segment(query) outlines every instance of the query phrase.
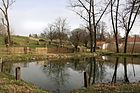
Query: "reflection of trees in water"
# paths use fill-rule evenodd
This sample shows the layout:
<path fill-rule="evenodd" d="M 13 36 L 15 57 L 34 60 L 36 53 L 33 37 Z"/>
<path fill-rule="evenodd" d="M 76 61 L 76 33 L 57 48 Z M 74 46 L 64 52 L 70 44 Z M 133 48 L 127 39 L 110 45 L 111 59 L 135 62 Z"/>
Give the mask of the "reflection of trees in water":
<path fill-rule="evenodd" d="M 96 58 L 94 57 L 90 58 L 89 57 L 89 62 L 88 63 L 90 64 L 88 64 L 86 72 L 88 73 L 88 85 L 94 84 L 94 83 L 98 82 L 102 82 L 103 78 L 104 76 L 105 78 L 105 67 L 102 62 L 96 62 Z"/>
<path fill-rule="evenodd" d="M 105 62 L 101 60 L 100 62 L 97 58 L 93 57 L 90 57 L 92 58 L 75 59 L 71 59 L 65 62 L 56 62 L 58 63 L 51 62 L 47 65 L 43 67 L 43 71 L 48 75 L 54 80 L 55 80 L 57 84 L 61 87 L 64 86 L 65 82 L 67 82 L 69 78 L 70 72 L 69 74 L 69 69 L 71 69 L 80 73 L 83 73 L 81 72 L 86 71 L 88 75 L 88 85 L 91 85 L 95 83 L 102 83 L 108 73 L 106 73 L 108 68 L 111 70 L 115 69 L 114 70 L 114 72 L 110 74 L 112 74 L 112 79 L 110 79 L 111 83 L 121 82 L 123 81 L 128 83 L 129 81 L 128 77 L 127 59 L 125 58 L 115 57 L 111 57 L 107 63 L 107 59 Z M 121 70 L 124 71 L 123 76 L 124 77 L 117 76 L 118 74 L 117 73 L 118 69 L 120 66 L 122 67 L 120 64 L 120 62 L 123 63 L 123 69 Z M 133 66 L 133 73 L 135 70 Z M 133 59 L 132 58 L 131 62 L 132 60 L 131 65 L 133 61 Z M 135 74 L 134 72 L 134 76 L 135 76 Z M 119 73 L 121 73 L 120 71 Z"/>
<path fill-rule="evenodd" d="M 119 58 L 117 56 L 116 60 L 114 72 L 112 79 L 113 80 L 110 82 L 114 83 L 112 82 L 116 83 L 117 77 L 117 71 Z"/>
<path fill-rule="evenodd" d="M 78 59 L 72 59 L 70 63 L 71 63 L 70 66 L 70 67 L 76 71 L 83 73 L 82 72 L 87 68 L 85 67 L 89 64 L 85 61 L 89 60 L 86 58 L 81 58 L 83 59 L 76 58 Z"/>
<path fill-rule="evenodd" d="M 126 58 L 124 58 L 124 81 L 127 83 L 129 83 L 129 80 L 127 74 L 127 65 Z"/>
<path fill-rule="evenodd" d="M 45 76 L 49 76 L 52 80 L 56 82 L 56 86 L 59 88 L 56 90 L 58 93 L 62 91 L 63 91 L 64 86 L 66 82 L 69 83 L 67 82 L 69 78 L 69 73 L 67 72 L 67 68 L 65 67 L 65 63 L 61 62 L 58 63 L 50 62 L 49 61 L 48 65 L 44 65 L 42 71 L 43 69 L 43 72 L 47 75 Z"/>
<path fill-rule="evenodd" d="M 103 79 L 105 75 L 105 67 L 103 63 L 104 62 L 96 62 L 96 58 L 95 57 L 91 57 L 89 58 L 77 59 L 73 59 L 72 61 L 74 64 L 74 68 L 73 67 L 72 65 L 73 65 L 72 63 L 71 65 L 71 69 L 72 68 L 77 71 L 82 71 L 80 72 L 86 71 L 88 75 L 88 85 L 94 84 L 96 80 L 96 82 L 102 82 Z"/>
<path fill-rule="evenodd" d="M 134 77 L 136 76 L 135 71 L 134 63 L 134 59 L 135 58 L 131 57 L 132 65 Z"/>
<path fill-rule="evenodd" d="M 99 61 L 97 65 L 98 65 L 99 72 L 98 70 L 99 73 L 97 73 L 97 79 L 99 82 L 103 82 L 102 81 L 106 75 L 105 72 L 106 72 L 105 68 L 106 70 L 104 63 L 100 62 Z"/>
<path fill-rule="evenodd" d="M 116 56 L 116 61 L 115 65 L 114 72 L 112 79 L 113 80 L 110 82 L 115 83 L 117 82 L 117 70 L 119 62 L 119 58 L 117 57 Z M 129 83 L 129 81 L 127 73 L 127 62 L 125 57 L 123 61 L 124 62 L 123 67 L 124 65 L 124 81 L 125 83 Z"/>
<path fill-rule="evenodd" d="M 90 62 L 88 61 L 93 62 L 93 58 L 89 59 L 90 58 L 85 58 L 81 59 L 72 59 L 68 61 L 64 62 L 50 62 L 46 65 L 44 65 L 42 69 L 44 73 L 45 73 L 48 78 L 48 76 L 54 81 L 55 81 L 58 86 L 60 92 L 62 92 L 64 87 L 65 87 L 66 82 L 67 84 L 69 83 L 68 80 L 70 76 L 70 72 L 69 72 L 70 70 L 68 69 L 71 69 L 78 72 L 79 73 L 83 73 L 81 72 L 85 71 L 86 68 L 90 66 L 87 65 L 91 65 L 88 63 Z M 93 77 L 92 75 L 94 74 L 92 73 L 91 72 L 91 77 Z"/>

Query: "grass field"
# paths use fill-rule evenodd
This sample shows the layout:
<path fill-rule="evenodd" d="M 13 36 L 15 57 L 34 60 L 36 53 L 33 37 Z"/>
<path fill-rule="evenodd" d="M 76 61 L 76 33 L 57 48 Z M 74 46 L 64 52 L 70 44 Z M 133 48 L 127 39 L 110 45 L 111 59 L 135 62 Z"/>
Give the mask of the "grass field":
<path fill-rule="evenodd" d="M 50 41 L 46 39 L 42 38 L 37 38 L 22 36 L 12 36 L 13 45 L 11 46 L 16 47 L 24 47 L 24 46 L 32 48 L 41 47 L 46 47 L 47 46 L 49 48 L 55 48 L 59 46 L 59 40 L 52 40 L 54 41 L 50 43 Z M 5 47 L 4 36 L 0 36 L 0 47 Z M 64 47 L 72 47 L 70 42 L 68 41 L 63 41 Z M 44 40 L 45 41 L 40 41 L 40 40 Z"/>
<path fill-rule="evenodd" d="M 38 47 L 44 47 L 44 43 L 47 43 L 45 42 L 39 42 L 39 39 L 41 38 L 34 38 L 22 36 L 12 36 L 13 46 L 14 47 L 24 47 L 25 46 L 33 48 Z M 5 47 L 4 38 L 3 36 L 0 36 L 0 47 Z"/>

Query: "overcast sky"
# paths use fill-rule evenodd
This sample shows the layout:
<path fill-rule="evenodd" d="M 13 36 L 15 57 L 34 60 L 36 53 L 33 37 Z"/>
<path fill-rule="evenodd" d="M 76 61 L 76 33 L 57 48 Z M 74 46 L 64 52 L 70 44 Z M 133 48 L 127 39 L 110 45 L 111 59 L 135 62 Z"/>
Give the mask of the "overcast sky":
<path fill-rule="evenodd" d="M 67 18 L 69 25 L 71 28 L 72 29 L 80 26 L 80 24 L 84 24 L 84 23 L 80 18 L 79 16 L 78 16 L 67 7 L 68 5 L 68 0 L 16 0 L 16 1 L 10 9 L 10 21 L 12 29 L 14 33 L 14 34 L 19 35 L 26 35 L 38 33 L 41 33 L 45 27 L 47 27 L 48 24 L 52 23 L 59 17 Z M 139 24 L 135 27 L 134 31 L 135 30 L 133 34 L 137 34 L 140 33 L 139 29 L 140 25 Z M 107 23 L 109 22 L 107 21 L 106 21 Z M 108 20 L 110 20 L 109 18 Z"/>
<path fill-rule="evenodd" d="M 48 24 L 52 23 L 59 17 L 67 18 L 69 25 L 71 28 L 72 29 L 78 27 L 79 27 L 80 24 L 82 24 L 82 22 L 80 18 L 67 7 L 68 5 L 68 1 L 66 0 L 16 0 L 16 1 L 10 9 L 10 21 L 12 28 L 12 29 L 16 35 L 27 35 L 35 33 L 39 33 L 43 31 Z"/>

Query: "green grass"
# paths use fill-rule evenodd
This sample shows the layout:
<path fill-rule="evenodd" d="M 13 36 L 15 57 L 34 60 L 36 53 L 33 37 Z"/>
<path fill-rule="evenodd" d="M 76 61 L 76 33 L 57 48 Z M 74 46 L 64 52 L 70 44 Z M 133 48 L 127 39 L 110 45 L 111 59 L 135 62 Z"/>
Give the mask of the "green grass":
<path fill-rule="evenodd" d="M 5 74 L 0 72 L 0 93 L 11 93 L 11 90 L 16 92 L 13 93 L 24 93 L 22 92 L 27 93 L 50 93 L 46 91 L 44 91 L 40 89 L 35 86 L 34 86 L 31 84 L 25 82 L 21 80 L 14 80 L 16 79 L 12 76 L 8 74 Z"/>
<path fill-rule="evenodd" d="M 4 43 L 4 37 L 2 36 L 0 36 L 0 45 L 3 45 Z"/>
<path fill-rule="evenodd" d="M 13 46 L 14 47 L 24 47 L 25 46 L 33 48 L 38 47 L 44 47 L 44 43 L 47 43 L 45 42 L 39 42 L 39 39 L 41 38 L 34 38 L 23 36 L 12 36 Z M 0 47 L 5 47 L 4 38 L 4 36 L 0 36 Z"/>
<path fill-rule="evenodd" d="M 78 90 L 75 90 L 71 93 L 140 93 L 140 84 L 138 83 L 136 84 L 96 84 L 87 88 L 83 88 Z"/>
<path fill-rule="evenodd" d="M 15 46 L 30 46 L 37 45 L 38 41 L 39 40 L 35 40 L 28 38 L 30 37 L 18 36 L 13 36 L 12 39 L 14 43 Z"/>
<path fill-rule="evenodd" d="M 47 46 L 49 48 L 55 48 L 59 46 L 59 40 L 53 40 L 51 44 L 49 42 L 51 41 L 43 38 L 37 38 L 22 36 L 11 36 L 13 43 L 13 47 L 26 47 L 24 46 L 32 48 L 41 47 Z M 5 47 L 4 36 L 0 36 L 0 47 Z M 69 41 L 63 41 L 64 45 L 64 47 L 71 47 L 71 45 Z M 39 39 L 48 40 L 46 41 L 39 41 Z"/>

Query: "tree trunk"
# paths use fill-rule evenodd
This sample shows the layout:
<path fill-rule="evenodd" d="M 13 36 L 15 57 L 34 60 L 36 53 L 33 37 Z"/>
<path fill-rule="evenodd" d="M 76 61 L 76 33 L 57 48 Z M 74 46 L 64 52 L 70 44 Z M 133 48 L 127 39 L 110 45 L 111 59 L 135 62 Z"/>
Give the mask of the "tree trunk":
<path fill-rule="evenodd" d="M 117 22 L 114 22 L 113 8 L 113 4 L 114 5 L 112 0 L 111 1 L 111 18 L 113 30 L 115 38 L 116 50 L 117 53 L 119 53 L 118 39 L 118 21 L 117 23 L 118 19 L 118 14 L 119 4 L 119 0 L 117 0 L 116 14 L 115 18 L 116 16 L 115 21 Z"/>
<path fill-rule="evenodd" d="M 94 45 L 93 52 L 96 52 L 96 27 L 94 27 Z"/>
<path fill-rule="evenodd" d="M 91 21 L 91 16 L 90 11 L 88 15 L 89 15 L 89 26 L 90 38 L 90 51 L 92 54 L 93 50 L 93 31 Z M 91 6 L 90 5 L 90 7 L 91 7 Z"/>
<path fill-rule="evenodd" d="M 119 53 L 119 47 L 118 40 L 117 31 L 115 35 L 116 48 L 116 52 Z"/>
<path fill-rule="evenodd" d="M 92 54 L 93 50 L 93 33 L 94 32 L 90 31 L 90 51 Z"/>
<path fill-rule="evenodd" d="M 127 51 L 127 46 L 128 36 L 129 32 L 128 34 L 129 30 L 126 34 L 124 47 L 124 53 L 128 52 Z"/>
<path fill-rule="evenodd" d="M 62 47 L 62 39 L 60 37 L 59 42 L 60 42 L 59 47 Z"/>
<path fill-rule="evenodd" d="M 92 0 L 92 5 L 91 3 L 92 7 L 92 12 L 93 24 L 94 36 L 94 45 L 93 52 L 96 52 L 96 25 L 95 20 L 96 22 L 95 17 L 94 4 L 94 0 Z"/>
<path fill-rule="evenodd" d="M 11 41 L 11 38 L 10 27 L 8 15 L 7 11 L 5 17 L 7 23 L 7 27 L 6 25 L 8 37 L 8 43 L 10 47 L 12 43 Z"/>

